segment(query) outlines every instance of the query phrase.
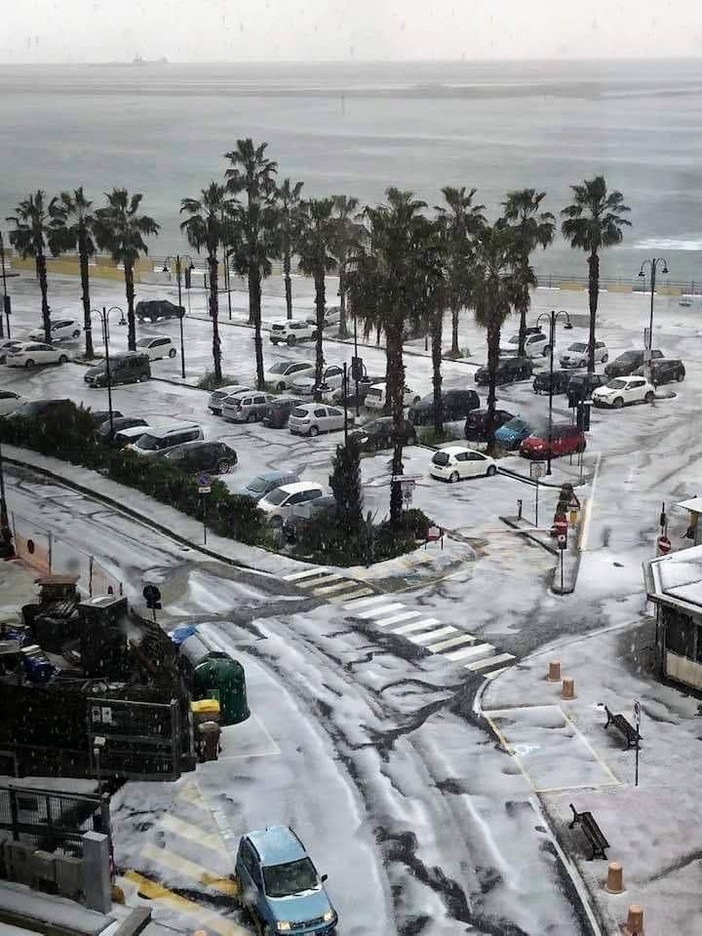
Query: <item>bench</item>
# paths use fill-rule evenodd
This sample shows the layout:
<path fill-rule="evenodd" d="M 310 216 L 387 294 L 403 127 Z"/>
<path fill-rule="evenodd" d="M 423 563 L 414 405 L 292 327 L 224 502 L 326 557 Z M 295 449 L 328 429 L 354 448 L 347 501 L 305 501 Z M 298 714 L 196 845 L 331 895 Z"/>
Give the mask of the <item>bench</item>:
<path fill-rule="evenodd" d="M 637 748 L 641 738 L 640 734 L 622 714 L 613 714 L 605 704 L 604 708 L 607 715 L 607 720 L 605 726 L 605 730 L 611 724 L 620 731 L 621 734 L 625 737 L 627 742 L 625 750 L 629 750 L 632 746 Z"/>
<path fill-rule="evenodd" d="M 569 826 L 572 829 L 576 824 L 580 825 L 585 836 L 588 840 L 592 847 L 592 854 L 588 860 L 593 860 L 596 856 L 606 860 L 606 855 L 605 850 L 610 847 L 608 842 L 599 827 L 591 812 L 587 811 L 578 813 L 571 802 L 570 807 L 573 813 L 573 819 Z"/>

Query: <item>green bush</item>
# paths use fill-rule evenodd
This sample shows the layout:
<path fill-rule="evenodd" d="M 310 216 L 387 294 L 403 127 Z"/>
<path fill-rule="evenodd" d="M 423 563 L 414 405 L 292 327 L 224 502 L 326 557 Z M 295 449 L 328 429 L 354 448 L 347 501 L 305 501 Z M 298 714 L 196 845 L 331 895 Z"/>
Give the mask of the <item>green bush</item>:
<path fill-rule="evenodd" d="M 196 384 L 197 388 L 209 391 L 212 391 L 220 387 L 234 384 L 238 384 L 238 379 L 230 375 L 223 375 L 220 381 L 216 379 L 213 371 L 208 371 L 200 378 Z"/>

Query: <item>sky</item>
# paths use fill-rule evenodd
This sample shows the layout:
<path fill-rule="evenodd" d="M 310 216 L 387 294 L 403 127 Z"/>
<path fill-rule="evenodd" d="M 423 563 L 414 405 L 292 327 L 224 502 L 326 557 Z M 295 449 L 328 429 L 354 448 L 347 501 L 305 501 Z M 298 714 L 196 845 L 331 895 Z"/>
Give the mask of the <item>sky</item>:
<path fill-rule="evenodd" d="M 6 0 L 4 0 L 0 0 L 0 62 L 7 64 L 34 63 L 132 61 L 136 55 L 148 59 L 164 57 L 173 62 L 242 61 L 467 60 L 620 57 L 698 57 L 702 48 L 702 4 L 697 0 L 662 0 L 653 4 L 632 0 L 487 0 Z"/>

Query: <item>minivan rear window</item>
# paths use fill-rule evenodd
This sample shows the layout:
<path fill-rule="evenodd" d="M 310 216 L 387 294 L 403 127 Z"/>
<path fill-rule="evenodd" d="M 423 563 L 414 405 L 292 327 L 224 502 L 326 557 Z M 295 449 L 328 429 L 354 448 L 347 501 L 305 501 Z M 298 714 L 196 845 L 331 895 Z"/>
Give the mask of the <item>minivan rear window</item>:
<path fill-rule="evenodd" d="M 138 439 L 136 443 L 138 447 L 148 451 L 154 451 L 161 447 L 160 443 L 164 441 L 148 434 L 144 434 Z"/>
<path fill-rule="evenodd" d="M 444 452 L 438 452 L 433 456 L 432 461 L 435 465 L 442 466 L 448 465 L 449 461 L 449 456 Z"/>

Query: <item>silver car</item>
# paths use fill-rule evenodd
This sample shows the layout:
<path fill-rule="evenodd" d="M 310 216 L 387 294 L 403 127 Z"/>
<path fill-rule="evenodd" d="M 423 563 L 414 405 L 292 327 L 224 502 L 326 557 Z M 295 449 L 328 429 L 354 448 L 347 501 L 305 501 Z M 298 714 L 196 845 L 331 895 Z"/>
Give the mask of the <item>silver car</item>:
<path fill-rule="evenodd" d="M 295 408 L 289 417 L 288 428 L 292 434 L 315 436 L 322 432 L 327 432 L 344 429 L 345 414 L 343 409 L 319 403 L 311 403 Z M 353 416 L 348 414 L 348 426 L 353 426 Z"/>
<path fill-rule="evenodd" d="M 268 404 L 276 398 L 269 394 L 257 391 L 240 391 L 225 398 L 222 402 L 221 416 L 226 420 L 236 422 L 250 422 L 261 421 L 267 412 Z"/>

